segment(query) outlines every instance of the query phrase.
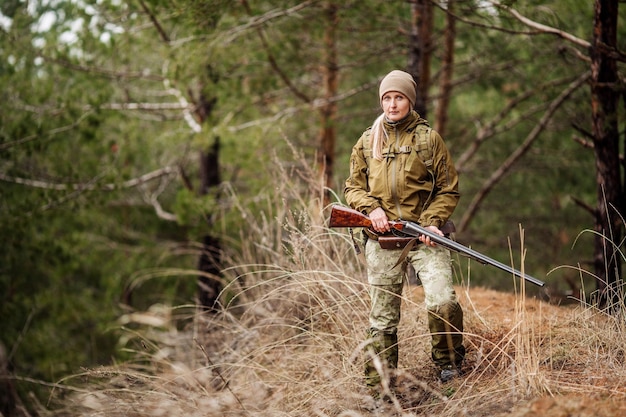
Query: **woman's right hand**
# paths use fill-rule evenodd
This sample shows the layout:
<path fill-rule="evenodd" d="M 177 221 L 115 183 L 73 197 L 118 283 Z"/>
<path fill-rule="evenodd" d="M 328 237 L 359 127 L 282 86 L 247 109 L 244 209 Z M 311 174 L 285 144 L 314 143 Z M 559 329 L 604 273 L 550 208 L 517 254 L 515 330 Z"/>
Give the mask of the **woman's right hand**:
<path fill-rule="evenodd" d="M 372 223 L 372 227 L 376 232 L 381 233 L 385 233 L 390 231 L 391 229 L 389 224 L 388 219 L 384 211 L 380 206 L 369 213 L 369 217 Z"/>

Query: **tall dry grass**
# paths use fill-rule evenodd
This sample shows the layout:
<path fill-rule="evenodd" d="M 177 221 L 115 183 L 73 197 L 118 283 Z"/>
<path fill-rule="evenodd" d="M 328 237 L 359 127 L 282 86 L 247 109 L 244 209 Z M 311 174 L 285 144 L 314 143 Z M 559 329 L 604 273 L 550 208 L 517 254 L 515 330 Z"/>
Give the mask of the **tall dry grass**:
<path fill-rule="evenodd" d="M 523 285 L 510 295 L 468 286 L 469 277 L 464 277 L 457 287 L 465 311 L 467 358 L 464 377 L 444 385 L 439 382 L 429 359 L 430 341 L 420 287 L 406 287 L 403 303 L 403 317 L 399 331 L 400 359 L 393 389 L 389 389 L 391 401 L 378 410 L 362 385 L 362 348 L 367 326 L 368 300 L 364 268 L 356 258 L 348 231 L 325 228 L 321 194 L 314 172 L 301 159 L 288 170 L 276 162 L 276 192 L 263 196 L 265 209 L 254 213 L 231 192 L 229 209 L 239 212 L 243 227 L 233 239 L 241 242 L 237 250 L 226 250 L 224 309 L 217 315 L 202 314 L 191 306 L 154 306 L 150 311 L 129 313 L 120 320 L 127 324 L 122 344 L 134 354 L 133 362 L 89 370 L 54 385 L 49 406 L 39 406 L 40 415 L 73 416 L 186 416 L 359 416 L 382 415 L 415 416 L 490 416 L 506 412 L 518 403 L 544 395 L 559 395 L 565 391 L 620 396 L 624 391 L 610 382 L 623 380 L 625 341 L 623 319 L 605 314 L 582 302 L 573 307 L 555 307 L 526 297 Z M 603 386 L 597 378 L 612 375 Z"/>

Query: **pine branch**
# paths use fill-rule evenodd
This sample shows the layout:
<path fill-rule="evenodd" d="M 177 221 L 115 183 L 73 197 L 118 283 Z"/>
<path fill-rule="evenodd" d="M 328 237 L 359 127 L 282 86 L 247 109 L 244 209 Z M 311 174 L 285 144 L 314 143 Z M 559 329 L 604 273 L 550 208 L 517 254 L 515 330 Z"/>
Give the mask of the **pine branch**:
<path fill-rule="evenodd" d="M 170 39 L 163 27 L 152 12 L 148 7 L 143 0 L 140 0 L 140 4 L 145 13 L 147 14 L 150 20 L 159 34 L 161 38 L 164 42 L 169 43 Z"/>
<path fill-rule="evenodd" d="M 100 76 L 104 78 L 117 80 L 122 79 L 130 80 L 131 79 L 140 79 L 154 81 L 162 81 L 164 78 L 158 75 L 152 74 L 147 71 L 134 72 L 126 71 L 120 71 L 110 70 L 99 67 L 75 64 L 66 60 L 54 58 L 41 54 L 39 56 L 48 62 L 56 64 L 71 70 Z"/>
<path fill-rule="evenodd" d="M 61 183 L 55 183 L 46 181 L 30 179 L 19 177 L 10 176 L 0 172 L 0 180 L 3 181 L 27 186 L 35 188 L 62 191 L 69 190 L 92 191 L 98 190 L 107 191 L 111 191 L 136 187 L 161 177 L 170 175 L 178 172 L 178 168 L 173 166 L 168 166 L 126 181 L 120 184 L 110 183 L 99 185 L 93 182 L 73 184 Z"/>
<path fill-rule="evenodd" d="M 542 33 L 552 34 L 569 41 L 586 49 L 591 48 L 591 43 L 583 39 L 581 39 L 569 33 L 560 30 L 534 21 L 522 15 L 513 8 L 495 2 L 494 4 L 498 7 L 505 10 L 522 23 L 529 27 L 534 29 Z"/>
<path fill-rule="evenodd" d="M 588 50 L 592 47 L 591 43 L 583 39 L 581 39 L 567 32 L 539 23 L 532 20 L 522 15 L 513 8 L 494 2 L 494 5 L 505 10 L 522 23 L 527 26 L 538 31 L 540 33 L 556 35 L 556 36 Z M 592 46 L 597 48 L 605 55 L 611 58 L 622 62 L 626 62 L 626 54 L 625 54 L 613 47 L 601 42 L 600 42 Z"/>
<path fill-rule="evenodd" d="M 458 228 L 461 232 L 465 229 L 475 214 L 482 202 L 495 185 L 503 179 L 517 161 L 526 154 L 535 140 L 536 140 L 546 127 L 554 114 L 567 98 L 590 78 L 590 72 L 586 72 L 572 83 L 556 98 L 552 101 L 540 121 L 528 135 L 524 141 L 492 174 L 483 185 L 471 202 L 470 205 L 463 215 Z"/>
<path fill-rule="evenodd" d="M 523 91 L 515 97 L 508 101 L 501 111 L 485 124 L 479 127 L 474 140 L 456 161 L 456 167 L 459 172 L 463 172 L 465 166 L 478 151 L 482 144 L 491 138 L 510 129 L 539 111 L 543 110 L 546 104 L 542 102 L 538 106 L 534 106 L 517 117 L 501 125 L 505 119 L 511 115 L 514 109 L 538 92 L 545 92 L 548 88 L 560 85 L 566 81 L 571 83 L 571 77 L 569 80 L 561 79 L 552 80 L 546 83 L 536 86 L 528 91 Z"/>
<path fill-rule="evenodd" d="M 260 40 L 266 52 L 269 63 L 271 67 L 278 76 L 293 93 L 297 97 L 306 103 L 310 103 L 311 99 L 294 85 L 286 74 L 279 66 L 273 53 L 272 52 L 262 27 L 258 26 L 256 30 Z M 252 12 L 247 0 L 240 0 L 247 13 L 251 15 Z"/>

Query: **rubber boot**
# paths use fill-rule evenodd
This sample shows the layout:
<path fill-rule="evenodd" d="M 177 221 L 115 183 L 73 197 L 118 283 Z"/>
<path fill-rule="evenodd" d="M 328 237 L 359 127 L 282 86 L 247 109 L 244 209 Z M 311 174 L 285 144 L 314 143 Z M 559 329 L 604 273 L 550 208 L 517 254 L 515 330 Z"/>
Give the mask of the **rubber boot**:
<path fill-rule="evenodd" d="M 367 334 L 372 341 L 366 347 L 365 380 L 368 387 L 372 389 L 377 389 L 381 383 L 381 376 L 375 366 L 373 356 L 375 356 L 381 361 L 383 369 L 396 369 L 398 364 L 398 344 L 397 333 L 388 334 L 382 333 L 375 334 L 371 331 Z"/>
<path fill-rule="evenodd" d="M 428 323 L 430 331 L 432 335 L 432 348 L 431 352 L 432 358 L 436 365 L 442 369 L 449 369 L 453 367 L 460 370 L 461 365 L 465 355 L 465 349 L 463 345 L 463 312 L 458 302 L 450 302 L 436 309 L 428 310 Z"/>

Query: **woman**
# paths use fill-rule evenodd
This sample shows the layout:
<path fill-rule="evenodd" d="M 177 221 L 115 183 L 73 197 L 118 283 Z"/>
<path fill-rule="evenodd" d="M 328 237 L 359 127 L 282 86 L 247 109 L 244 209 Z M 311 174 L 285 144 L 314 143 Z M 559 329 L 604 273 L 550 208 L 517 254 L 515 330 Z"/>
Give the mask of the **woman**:
<path fill-rule="evenodd" d="M 347 202 L 352 208 L 369 215 L 374 231 L 380 235 L 391 234 L 389 220 L 405 220 L 415 222 L 440 236 L 445 234 L 440 230 L 452 214 L 458 202 L 458 176 L 448 150 L 439 134 L 428 127 L 428 123 L 413 110 L 416 97 L 416 84 L 410 74 L 395 69 L 381 80 L 379 91 L 380 104 L 383 112 L 363 134 L 353 148 L 351 156 L 350 176 L 346 181 L 344 193 Z M 434 362 L 439 368 L 440 379 L 445 382 L 459 375 L 465 352 L 462 336 L 463 328 L 463 313 L 452 285 L 452 271 L 449 251 L 433 242 L 427 237 L 421 236 L 421 243 L 412 247 L 404 261 L 412 264 L 424 288 L 432 348 L 430 353 Z M 365 244 L 365 252 L 371 300 L 368 359 L 365 366 L 366 384 L 376 390 L 382 379 L 375 366 L 374 355 L 378 356 L 387 367 L 395 370 L 398 362 L 397 327 L 399 323 L 404 265 L 397 265 L 401 251 L 382 249 L 376 240 L 378 236 L 368 231 Z"/>

